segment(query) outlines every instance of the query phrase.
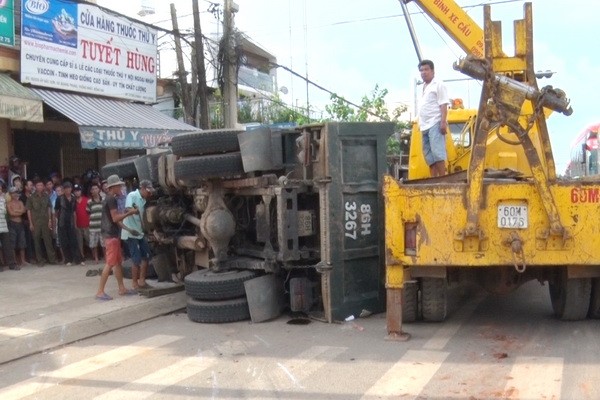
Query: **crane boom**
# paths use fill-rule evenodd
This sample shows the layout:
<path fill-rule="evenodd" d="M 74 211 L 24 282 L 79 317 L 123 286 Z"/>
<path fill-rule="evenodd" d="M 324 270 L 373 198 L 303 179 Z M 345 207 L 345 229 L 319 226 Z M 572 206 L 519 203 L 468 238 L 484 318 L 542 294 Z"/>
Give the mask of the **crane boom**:
<path fill-rule="evenodd" d="M 406 3 L 413 1 L 452 38 L 468 55 L 472 55 L 478 58 L 484 58 L 484 31 L 454 0 L 399 0 Z"/>

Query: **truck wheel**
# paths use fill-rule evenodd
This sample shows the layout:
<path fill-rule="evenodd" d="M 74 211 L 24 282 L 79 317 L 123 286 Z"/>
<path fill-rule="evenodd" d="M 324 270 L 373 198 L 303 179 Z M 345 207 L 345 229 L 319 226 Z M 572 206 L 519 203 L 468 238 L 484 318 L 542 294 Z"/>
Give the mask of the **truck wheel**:
<path fill-rule="evenodd" d="M 235 270 L 222 272 L 214 272 L 207 269 L 203 269 L 191 273 L 184 278 L 185 290 L 187 295 L 196 300 L 222 300 L 236 298 L 245 296 L 245 291 L 244 282 L 257 276 L 256 272 L 248 270 L 239 271 Z"/>
<path fill-rule="evenodd" d="M 595 319 L 600 319 L 600 278 L 593 278 L 592 281 L 592 289 L 591 293 L 590 306 L 588 314 L 589 317 Z"/>
<path fill-rule="evenodd" d="M 554 312 L 556 316 L 562 320 L 568 320 L 573 321 L 585 319 L 588 313 L 590 302 L 592 282 L 590 278 L 584 278 L 568 279 L 564 273 L 559 280 L 549 283 L 549 291 Z"/>
<path fill-rule="evenodd" d="M 405 282 L 403 290 L 402 319 L 403 322 L 414 322 L 417 320 L 418 312 L 418 286 L 416 282 Z"/>
<path fill-rule="evenodd" d="M 137 172 L 135 164 L 135 160 L 140 156 L 135 156 L 131 157 L 127 157 L 112 163 L 107 164 L 101 168 L 101 174 L 104 179 L 112 175 L 117 175 L 121 178 L 129 178 L 137 176 Z"/>
<path fill-rule="evenodd" d="M 214 130 L 198 131 L 179 134 L 173 137 L 171 143 L 172 153 L 178 156 L 207 155 L 219 153 L 236 152 L 240 151 L 237 135 L 242 130 L 230 129 L 222 129 L 220 130 Z"/>
<path fill-rule="evenodd" d="M 197 180 L 215 178 L 229 178 L 242 175 L 244 173 L 241 155 L 238 151 L 237 153 L 232 153 L 182 158 L 175 162 L 174 171 L 175 179 L 186 181 L 191 180 Z"/>
<path fill-rule="evenodd" d="M 188 298 L 187 303 L 187 311 L 188 317 L 191 321 L 203 323 L 220 323 L 240 321 L 250 319 L 250 315 L 248 303 L 245 297 L 235 299 L 219 301 L 201 301 Z"/>
<path fill-rule="evenodd" d="M 436 322 L 440 322 L 444 321 L 447 314 L 447 283 L 445 278 L 422 278 L 421 285 L 422 313 L 424 321 Z"/>

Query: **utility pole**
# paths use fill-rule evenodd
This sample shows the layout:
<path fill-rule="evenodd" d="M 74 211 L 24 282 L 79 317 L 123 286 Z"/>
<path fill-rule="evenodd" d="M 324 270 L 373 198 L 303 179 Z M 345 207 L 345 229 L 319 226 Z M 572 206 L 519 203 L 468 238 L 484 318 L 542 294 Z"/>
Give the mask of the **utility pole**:
<path fill-rule="evenodd" d="M 206 81 L 206 73 L 203 40 L 200 21 L 200 15 L 199 11 L 198 0 L 193 0 L 194 31 L 195 37 L 195 62 L 197 71 L 198 87 L 196 98 L 199 98 L 200 112 L 200 128 L 205 129 L 210 129 L 209 110 L 208 93 Z M 194 105 L 198 105 L 195 101 Z"/>
<path fill-rule="evenodd" d="M 223 112 L 225 125 L 225 128 L 235 128 L 237 124 L 237 58 L 235 52 L 235 41 L 233 35 L 233 0 L 225 0 L 224 5 L 224 27 L 225 53 L 223 69 L 224 84 L 223 93 L 223 104 L 224 108 Z"/>
<path fill-rule="evenodd" d="M 177 74 L 180 85 L 182 106 L 184 117 L 184 121 L 189 124 L 194 125 L 191 97 L 187 82 L 187 74 L 184 63 L 181 45 L 181 41 L 176 12 L 175 5 L 171 2 L 170 7 L 172 23 L 175 34 L 175 47 L 178 66 L 178 70 Z"/>

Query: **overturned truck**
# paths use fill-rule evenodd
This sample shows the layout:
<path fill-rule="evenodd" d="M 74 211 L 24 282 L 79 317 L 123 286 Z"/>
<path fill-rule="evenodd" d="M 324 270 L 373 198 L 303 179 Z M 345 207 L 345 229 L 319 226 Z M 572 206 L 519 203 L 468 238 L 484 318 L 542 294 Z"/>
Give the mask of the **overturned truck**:
<path fill-rule="evenodd" d="M 386 143 L 394 128 L 392 123 L 325 123 L 305 126 L 291 130 L 279 130 L 262 127 L 248 131 L 228 130 L 213 130 L 184 133 L 174 137 L 170 146 L 159 153 L 121 160 L 103 167 L 103 174 L 135 175 L 138 179 L 150 179 L 160 188 L 154 199 L 147 204 L 143 217 L 146 233 L 157 254 L 162 254 L 170 260 L 174 271 L 185 277 L 189 318 L 199 322 L 222 322 L 242 319 L 249 316 L 248 301 L 257 309 L 258 321 L 278 316 L 283 304 L 293 311 L 306 312 L 330 322 L 365 313 L 380 312 L 385 309 L 383 204 L 381 186 L 386 169 Z M 256 277 L 262 278 L 265 284 L 247 285 Z"/>

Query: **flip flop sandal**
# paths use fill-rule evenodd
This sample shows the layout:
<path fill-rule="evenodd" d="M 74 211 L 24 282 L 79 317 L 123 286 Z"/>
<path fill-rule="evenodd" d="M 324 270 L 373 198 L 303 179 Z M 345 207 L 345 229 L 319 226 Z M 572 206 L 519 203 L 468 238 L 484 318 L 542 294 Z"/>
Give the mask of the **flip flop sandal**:
<path fill-rule="evenodd" d="M 119 295 L 123 296 L 127 296 L 136 295 L 139 293 L 136 290 L 132 289 L 128 289 L 122 294 Z"/>
<path fill-rule="evenodd" d="M 105 293 L 101 295 L 97 295 L 94 297 L 98 300 L 106 301 L 113 300 L 113 298 Z"/>

